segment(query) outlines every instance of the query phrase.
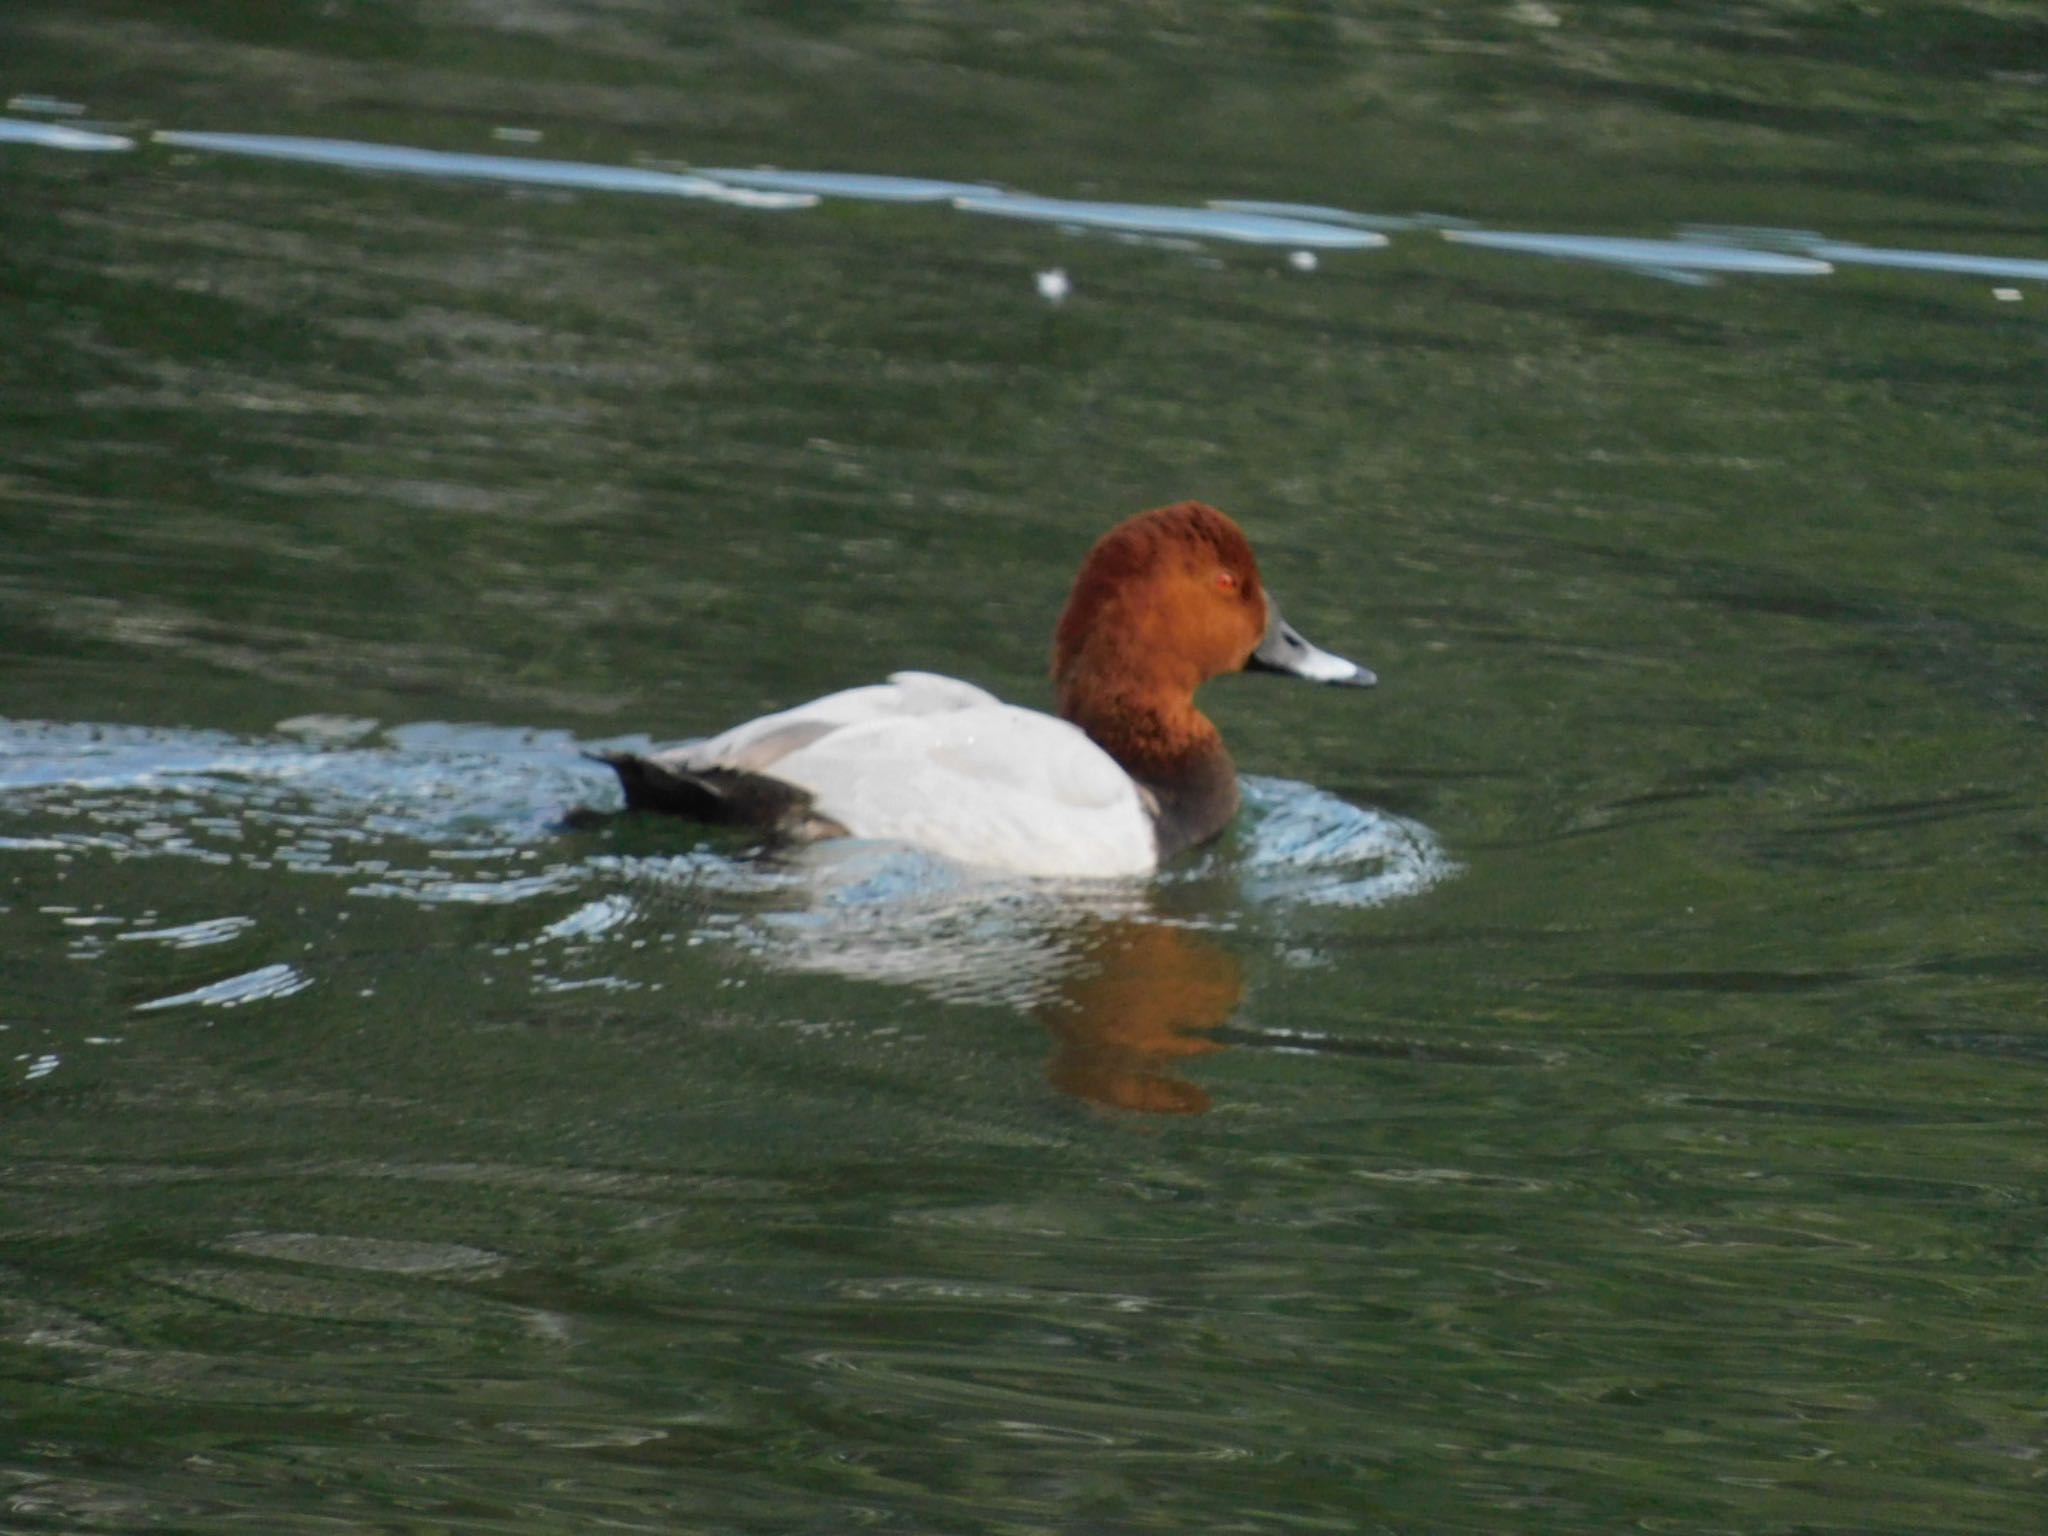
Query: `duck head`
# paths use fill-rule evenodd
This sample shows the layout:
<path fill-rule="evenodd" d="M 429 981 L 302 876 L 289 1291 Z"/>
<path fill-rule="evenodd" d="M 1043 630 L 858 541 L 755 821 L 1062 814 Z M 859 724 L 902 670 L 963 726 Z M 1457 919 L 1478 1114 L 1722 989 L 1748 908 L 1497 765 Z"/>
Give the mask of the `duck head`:
<path fill-rule="evenodd" d="M 1202 503 L 1185 502 L 1135 515 L 1104 534 L 1084 561 L 1055 634 L 1053 672 L 1065 715 L 1093 694 L 1189 701 L 1196 688 L 1212 677 L 1249 668 L 1343 686 L 1371 686 L 1377 679 L 1369 669 L 1313 645 L 1285 621 L 1265 588 L 1249 541 L 1232 518 Z"/>

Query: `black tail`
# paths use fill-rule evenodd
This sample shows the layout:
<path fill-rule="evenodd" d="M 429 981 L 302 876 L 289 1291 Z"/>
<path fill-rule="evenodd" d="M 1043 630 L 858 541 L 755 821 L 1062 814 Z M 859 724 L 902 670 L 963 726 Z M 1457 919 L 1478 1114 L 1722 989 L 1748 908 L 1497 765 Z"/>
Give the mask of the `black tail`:
<path fill-rule="evenodd" d="M 689 769 L 670 762 L 626 752 L 590 754 L 617 772 L 629 809 L 675 815 L 706 823 L 756 827 L 788 836 L 815 836 L 820 831 L 808 791 L 766 775 L 731 769 Z"/>

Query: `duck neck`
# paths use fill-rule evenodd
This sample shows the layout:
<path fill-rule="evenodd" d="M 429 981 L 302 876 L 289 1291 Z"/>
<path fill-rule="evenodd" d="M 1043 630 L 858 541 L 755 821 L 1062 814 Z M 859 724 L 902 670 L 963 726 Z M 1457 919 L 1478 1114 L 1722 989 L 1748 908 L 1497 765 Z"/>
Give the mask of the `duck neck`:
<path fill-rule="evenodd" d="M 1191 691 L 1181 690 L 1165 695 L 1116 689 L 1061 686 L 1060 714 L 1087 734 L 1155 798 L 1157 805 L 1156 832 L 1162 861 L 1217 836 L 1234 816 L 1240 799 L 1234 765 L 1216 727 L 1195 707 Z"/>

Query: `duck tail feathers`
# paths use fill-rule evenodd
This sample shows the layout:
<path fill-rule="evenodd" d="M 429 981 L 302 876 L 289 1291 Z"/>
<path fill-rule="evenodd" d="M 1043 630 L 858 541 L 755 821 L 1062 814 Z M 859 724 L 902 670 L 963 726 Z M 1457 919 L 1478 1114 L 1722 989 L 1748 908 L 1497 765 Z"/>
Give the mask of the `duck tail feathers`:
<path fill-rule="evenodd" d="M 615 769 L 624 792 L 628 809 L 674 815 L 709 824 L 759 827 L 788 837 L 818 836 L 818 821 L 809 791 L 767 775 L 732 768 L 690 768 L 671 760 L 628 752 L 599 752 L 588 756 Z"/>

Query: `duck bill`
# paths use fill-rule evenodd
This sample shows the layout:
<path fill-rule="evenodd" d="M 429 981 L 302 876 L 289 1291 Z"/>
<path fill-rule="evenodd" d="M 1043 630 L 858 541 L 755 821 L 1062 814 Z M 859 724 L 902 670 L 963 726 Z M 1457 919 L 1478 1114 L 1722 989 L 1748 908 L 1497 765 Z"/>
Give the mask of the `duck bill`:
<path fill-rule="evenodd" d="M 1277 606 L 1268 598 L 1269 621 L 1263 638 L 1246 663 L 1246 669 L 1282 673 L 1319 683 L 1357 687 L 1376 685 L 1377 677 L 1371 670 L 1312 644 L 1284 620 Z"/>

